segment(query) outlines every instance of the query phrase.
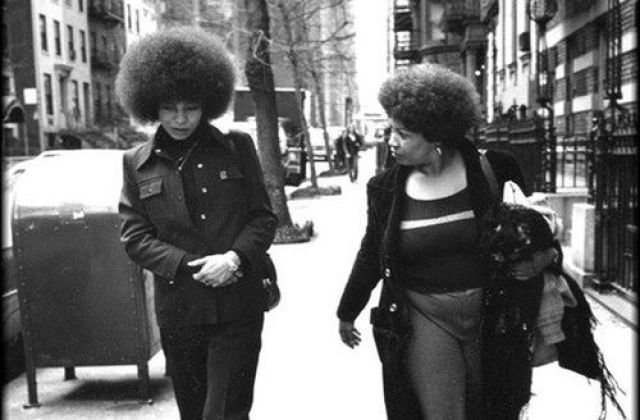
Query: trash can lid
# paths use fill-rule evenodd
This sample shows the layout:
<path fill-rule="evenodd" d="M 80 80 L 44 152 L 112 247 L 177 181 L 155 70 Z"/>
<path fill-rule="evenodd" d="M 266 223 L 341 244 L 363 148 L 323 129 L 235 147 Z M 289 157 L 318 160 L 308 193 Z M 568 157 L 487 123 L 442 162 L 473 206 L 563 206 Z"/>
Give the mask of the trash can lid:
<path fill-rule="evenodd" d="M 14 186 L 13 220 L 25 217 L 38 217 L 59 216 L 61 208 L 80 208 L 86 213 L 117 213 L 122 183 L 122 150 L 58 150 L 44 152 L 31 161 L 27 169 L 17 180 Z"/>

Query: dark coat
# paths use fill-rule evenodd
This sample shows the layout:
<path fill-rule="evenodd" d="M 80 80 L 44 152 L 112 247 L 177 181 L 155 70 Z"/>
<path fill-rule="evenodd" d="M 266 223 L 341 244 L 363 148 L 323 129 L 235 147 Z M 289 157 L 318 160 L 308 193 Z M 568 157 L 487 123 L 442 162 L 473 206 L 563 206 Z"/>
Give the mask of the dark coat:
<path fill-rule="evenodd" d="M 181 176 L 174 162 L 156 153 L 156 138 L 125 153 L 123 163 L 124 181 L 119 207 L 121 218 L 121 239 L 128 254 L 134 262 L 154 273 L 156 311 L 160 327 L 233 321 L 258 315 L 264 306 L 264 292 L 258 279 L 258 273 L 250 267 L 258 267 L 273 239 L 277 220 L 271 209 L 258 158 L 251 137 L 245 134 L 235 135 L 233 140 L 208 124 L 207 130 L 193 151 L 191 159 L 206 159 L 213 167 L 205 168 L 210 174 L 221 174 L 217 176 L 198 177 L 204 186 L 218 196 L 215 205 L 211 208 L 204 228 L 197 228 L 191 220 L 185 200 Z M 186 256 L 201 256 L 225 252 L 231 249 L 236 250 L 242 256 L 245 275 L 240 281 L 231 285 L 214 289 L 192 279 L 177 277 Z M 243 153 L 242 162 L 237 153 Z M 229 144 L 234 141 L 235 149 Z"/>
<path fill-rule="evenodd" d="M 371 179 L 367 186 L 368 210 L 368 219 L 365 234 L 341 299 L 337 313 L 341 320 L 354 321 L 367 304 L 371 293 L 381 279 L 384 279 L 379 306 L 387 307 L 402 297 L 392 292 L 391 283 L 398 283 L 393 279 L 400 269 L 397 265 L 396 245 L 403 203 L 401 199 L 407 177 L 412 168 L 396 165 Z M 389 419 L 417 420 L 421 418 L 420 411 L 412 391 L 397 366 L 383 365 L 385 403 Z M 481 167 L 478 150 L 468 141 L 464 141 L 459 149 L 464 160 L 467 172 L 467 184 L 469 189 L 472 207 L 476 218 L 480 220 L 493 201 L 492 193 Z M 508 180 L 518 183 L 525 191 L 523 177 L 518 164 L 512 156 L 503 152 L 487 151 L 486 156 L 494 171 L 496 179 L 500 187 Z M 376 336 L 376 342 L 380 354 L 380 346 Z"/>

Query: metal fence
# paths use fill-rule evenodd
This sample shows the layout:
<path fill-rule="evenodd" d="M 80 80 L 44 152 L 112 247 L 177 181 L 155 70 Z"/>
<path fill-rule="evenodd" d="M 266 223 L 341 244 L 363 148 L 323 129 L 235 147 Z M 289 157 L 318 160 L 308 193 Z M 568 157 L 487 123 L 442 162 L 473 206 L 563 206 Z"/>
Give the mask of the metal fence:
<path fill-rule="evenodd" d="M 601 115 L 595 119 L 594 129 L 591 136 L 592 145 L 590 149 L 593 169 L 593 175 L 589 186 L 590 196 L 596 207 L 595 270 L 597 279 L 596 285 L 613 287 L 628 297 L 635 299 L 637 292 L 638 266 L 637 258 L 638 254 L 637 236 L 638 222 L 638 165 L 637 130 L 637 114 L 624 113 L 618 116 L 614 111 L 612 116 Z"/>
<path fill-rule="evenodd" d="M 541 192 L 544 180 L 543 161 L 542 157 L 544 149 L 544 137 L 543 128 L 540 121 L 534 118 L 524 118 L 520 119 L 506 116 L 488 124 L 475 133 L 475 143 L 480 148 L 507 151 L 515 157 L 521 167 L 528 189 Z"/>
<path fill-rule="evenodd" d="M 512 111 L 488 124 L 475 134 L 475 142 L 480 148 L 504 150 L 513 154 L 519 162 L 528 186 L 534 191 L 543 191 L 552 192 L 558 188 L 565 189 L 587 189 L 589 184 L 589 169 L 588 162 L 590 133 L 579 133 L 569 136 L 560 136 L 555 139 L 555 182 L 545 181 L 545 176 L 551 176 L 545 173 L 545 152 L 549 146 L 549 140 L 544 136 L 549 134 L 543 119 L 536 117 L 516 117 L 516 112 Z M 552 190 L 548 191 L 549 183 L 553 185 Z"/>

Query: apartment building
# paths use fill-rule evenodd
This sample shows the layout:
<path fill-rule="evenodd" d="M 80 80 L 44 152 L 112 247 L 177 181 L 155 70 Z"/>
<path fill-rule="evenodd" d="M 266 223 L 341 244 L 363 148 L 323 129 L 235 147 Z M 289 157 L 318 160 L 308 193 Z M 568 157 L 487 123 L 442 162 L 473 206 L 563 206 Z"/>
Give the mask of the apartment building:
<path fill-rule="evenodd" d="M 124 5 L 124 20 L 126 45 L 128 46 L 146 34 L 156 32 L 160 27 L 160 15 L 164 9 L 164 3 L 160 0 L 125 0 Z"/>
<path fill-rule="evenodd" d="M 91 72 L 88 45 L 87 0 L 6 0 L 5 5 L 5 19 L 7 38 L 8 56 L 12 64 L 17 98 L 24 104 L 25 114 L 25 127 L 28 139 L 25 149 L 29 154 L 36 154 L 48 148 L 56 147 L 56 142 L 65 141 L 59 134 L 65 130 L 88 126 L 91 120 L 90 102 L 91 98 Z"/>
<path fill-rule="evenodd" d="M 555 2 L 557 9 L 544 34 L 539 34 L 539 26 L 528 17 L 526 3 L 507 0 L 484 1 L 482 18 L 489 29 L 487 36 L 488 52 L 486 58 L 488 73 L 487 93 L 489 121 L 495 117 L 495 110 L 505 110 L 514 105 L 524 105 L 535 108 L 537 98 L 535 89 L 539 79 L 537 49 L 540 42 L 546 44 L 550 81 L 553 93 L 552 103 L 554 114 L 554 123 L 559 135 L 570 135 L 589 132 L 594 112 L 606 108 L 605 96 L 607 77 L 607 57 L 608 39 L 611 35 L 607 18 L 609 11 L 608 2 L 592 0 L 567 0 Z M 622 80 L 621 93 L 618 103 L 629 106 L 631 111 L 637 109 L 637 0 L 620 1 L 621 32 L 620 67 Z"/>

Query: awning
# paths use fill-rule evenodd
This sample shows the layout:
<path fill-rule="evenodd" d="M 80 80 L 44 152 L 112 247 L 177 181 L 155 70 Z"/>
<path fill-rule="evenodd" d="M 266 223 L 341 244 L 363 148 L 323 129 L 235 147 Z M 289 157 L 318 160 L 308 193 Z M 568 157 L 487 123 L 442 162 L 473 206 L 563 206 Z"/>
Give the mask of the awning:
<path fill-rule="evenodd" d="M 2 95 L 3 119 L 3 123 L 22 123 L 25 121 L 24 114 L 24 110 L 20 102 L 17 97 L 13 96 L 6 96 Z"/>

